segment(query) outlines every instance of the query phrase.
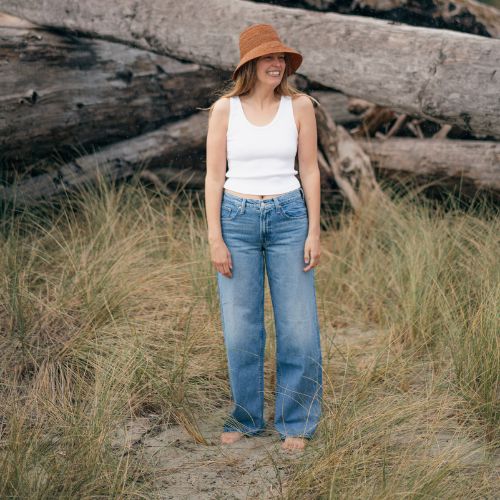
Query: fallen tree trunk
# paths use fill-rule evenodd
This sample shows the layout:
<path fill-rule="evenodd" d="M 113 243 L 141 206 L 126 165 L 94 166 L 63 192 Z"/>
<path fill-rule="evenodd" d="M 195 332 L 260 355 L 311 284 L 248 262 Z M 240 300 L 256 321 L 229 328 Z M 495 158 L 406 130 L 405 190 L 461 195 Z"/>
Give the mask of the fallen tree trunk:
<path fill-rule="evenodd" d="M 171 176 L 181 168 L 184 170 L 181 181 L 186 181 L 186 160 L 194 151 L 201 150 L 205 144 L 207 125 L 207 114 L 197 113 L 190 117 L 162 127 L 152 132 L 108 146 L 96 153 L 84 156 L 61 166 L 54 171 L 26 179 L 9 187 L 0 187 L 0 199 L 25 205 L 37 204 L 42 199 L 51 197 L 94 182 L 101 176 L 107 180 L 117 180 L 131 176 L 142 168 L 153 168 L 162 167 L 167 164 L 173 168 Z M 193 169 L 193 175 L 197 175 Z"/>
<path fill-rule="evenodd" d="M 196 107 L 210 105 L 210 95 L 213 88 L 220 84 L 220 77 L 212 70 L 120 44 L 46 31 L 32 27 L 3 27 L 0 15 L 0 56 L 2 63 L 0 113 L 0 165 L 20 171 L 26 166 L 50 155 L 66 160 L 91 152 L 96 148 L 152 131 L 163 124 L 185 117 L 194 112 Z"/>
<path fill-rule="evenodd" d="M 467 141 L 432 139 L 391 138 L 386 140 L 357 140 L 370 159 L 379 176 L 402 180 L 409 179 L 420 183 L 430 181 L 441 186 L 452 187 L 460 184 L 462 189 L 472 194 L 478 190 L 487 190 L 493 192 L 496 196 L 500 196 L 500 143 L 483 141 Z"/>
<path fill-rule="evenodd" d="M 143 0 L 140 10 L 134 0 L 87 0 L 84 4 L 79 0 L 55 0 L 45 4 L 43 9 L 36 8 L 32 0 L 2 0 L 0 7 L 4 10 L 40 24 L 75 30 L 94 36 L 124 41 L 154 51 L 231 71 L 238 61 L 238 33 L 252 22 L 269 22 L 276 26 L 284 41 L 303 52 L 304 60 L 299 72 L 327 87 L 338 89 L 348 95 L 357 96 L 406 113 L 419 115 L 444 123 L 455 124 L 481 137 L 500 138 L 500 103 L 498 97 L 500 82 L 500 41 L 451 31 L 412 27 L 373 19 L 279 7 L 236 0 L 175 1 L 171 0 Z M 227 19 L 237 20 L 228 26 Z"/>
<path fill-rule="evenodd" d="M 383 197 L 383 193 L 378 186 L 368 155 L 362 149 L 342 126 L 337 126 L 322 106 L 316 106 L 315 111 L 317 121 L 319 150 L 318 159 L 323 169 L 330 172 L 343 194 L 349 201 L 354 210 L 359 210 L 368 199 L 374 196 Z"/>
<path fill-rule="evenodd" d="M 407 0 L 357 0 L 349 3 L 344 0 L 293 0 L 294 7 L 325 12 L 336 12 L 342 14 L 358 15 L 395 21 L 417 26 L 452 30 L 496 38 L 500 38 L 500 11 L 495 8 L 473 0 L 432 0 L 407 2 Z M 289 0 L 271 0 L 272 4 L 286 7 L 290 5 Z M 259 3 L 271 3 L 267 0 L 252 0 Z"/>

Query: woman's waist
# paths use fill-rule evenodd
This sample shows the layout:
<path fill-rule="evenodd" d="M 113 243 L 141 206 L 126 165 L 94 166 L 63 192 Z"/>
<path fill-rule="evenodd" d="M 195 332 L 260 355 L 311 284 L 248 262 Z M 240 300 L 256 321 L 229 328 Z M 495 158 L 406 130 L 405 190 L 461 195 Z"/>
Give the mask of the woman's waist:
<path fill-rule="evenodd" d="M 274 198 L 288 193 L 300 187 L 300 183 L 294 175 L 289 176 L 268 176 L 264 178 L 247 178 L 229 177 L 224 184 L 224 193 L 238 197 L 243 198 L 260 200 Z"/>
<path fill-rule="evenodd" d="M 279 193 L 260 195 L 243 193 L 231 190 L 224 188 L 224 192 L 232 194 L 236 196 L 245 198 L 250 199 L 258 199 L 256 200 L 268 199 L 280 196 L 286 193 Z"/>

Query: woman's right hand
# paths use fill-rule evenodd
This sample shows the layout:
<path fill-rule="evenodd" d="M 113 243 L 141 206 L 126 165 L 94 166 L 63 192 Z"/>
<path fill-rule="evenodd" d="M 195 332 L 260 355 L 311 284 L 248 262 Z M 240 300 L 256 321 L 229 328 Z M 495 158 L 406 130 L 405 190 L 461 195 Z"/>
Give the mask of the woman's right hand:
<path fill-rule="evenodd" d="M 227 277 L 232 278 L 232 263 L 231 256 L 230 252 L 222 238 L 210 243 L 211 260 L 218 272 Z"/>

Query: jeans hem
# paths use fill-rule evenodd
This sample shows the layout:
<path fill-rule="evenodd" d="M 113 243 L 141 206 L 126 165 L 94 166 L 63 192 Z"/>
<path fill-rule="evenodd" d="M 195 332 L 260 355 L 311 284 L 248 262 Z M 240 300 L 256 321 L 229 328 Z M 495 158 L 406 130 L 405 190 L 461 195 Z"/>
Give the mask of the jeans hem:
<path fill-rule="evenodd" d="M 223 427 L 223 432 L 237 432 L 241 433 L 246 436 L 256 436 L 264 432 L 265 429 L 261 429 L 253 431 L 244 431 L 244 430 L 232 427 Z"/>
<path fill-rule="evenodd" d="M 279 435 L 281 441 L 284 441 L 286 437 L 297 437 L 304 438 L 308 440 L 310 440 L 313 438 L 313 434 L 305 434 L 289 435 L 291 434 L 284 435 L 280 433 Z"/>

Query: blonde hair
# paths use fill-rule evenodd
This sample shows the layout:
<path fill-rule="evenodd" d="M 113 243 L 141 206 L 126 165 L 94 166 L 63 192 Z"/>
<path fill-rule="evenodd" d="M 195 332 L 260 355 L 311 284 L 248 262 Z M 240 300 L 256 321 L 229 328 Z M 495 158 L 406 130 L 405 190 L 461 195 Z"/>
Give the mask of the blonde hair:
<path fill-rule="evenodd" d="M 227 98 L 242 95 L 248 93 L 253 87 L 257 79 L 256 65 L 259 58 L 256 58 L 249 61 L 238 70 L 235 81 L 232 80 L 222 88 L 214 92 L 217 98 L 208 108 L 195 108 L 200 110 L 209 111 L 209 118 L 217 100 L 221 98 Z M 285 52 L 285 60 L 286 64 L 285 73 L 280 83 L 275 89 L 275 93 L 278 97 L 283 95 L 287 96 L 306 95 L 319 106 L 319 102 L 314 98 L 305 93 L 300 91 L 288 82 L 289 60 Z"/>

